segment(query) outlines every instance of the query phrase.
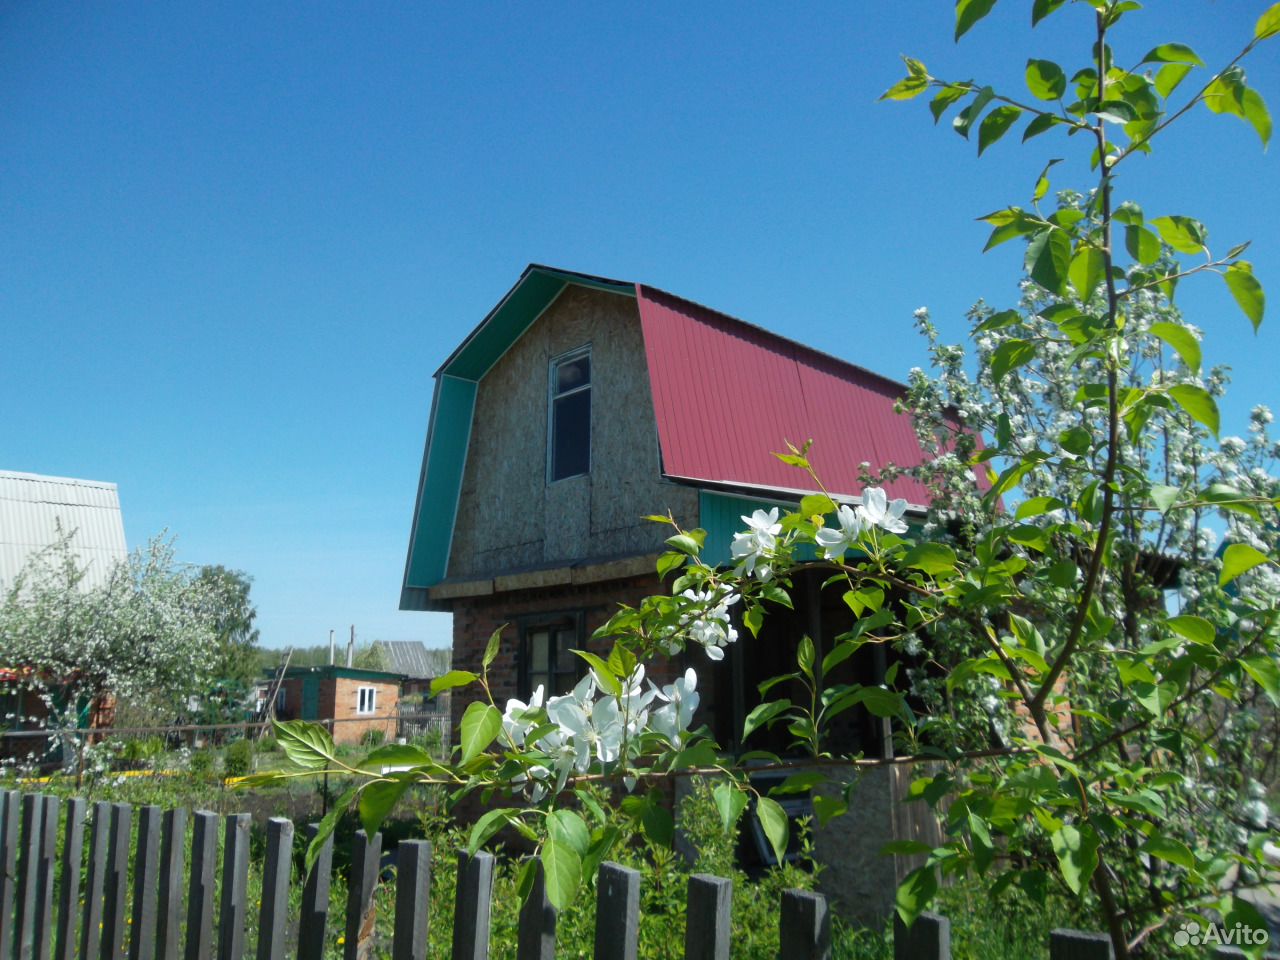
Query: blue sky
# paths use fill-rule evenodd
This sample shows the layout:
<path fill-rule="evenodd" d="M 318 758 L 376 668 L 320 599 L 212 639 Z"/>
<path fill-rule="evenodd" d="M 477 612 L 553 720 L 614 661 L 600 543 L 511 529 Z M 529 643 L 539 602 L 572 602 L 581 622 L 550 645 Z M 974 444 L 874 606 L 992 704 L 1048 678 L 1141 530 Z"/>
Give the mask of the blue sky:
<path fill-rule="evenodd" d="M 899 378 L 926 358 L 910 314 L 926 304 L 952 340 L 964 336 L 963 311 L 979 297 L 1005 307 L 1015 298 L 1020 252 L 1012 243 L 984 257 L 981 213 L 1026 200 L 1045 159 L 1078 154 L 1078 144 L 1045 136 L 1022 148 L 1013 134 L 984 154 L 929 118 L 923 102 L 879 105 L 875 98 L 903 73 L 898 54 L 918 56 L 936 76 L 994 81 L 1021 95 L 1025 57 L 1057 57 L 1076 65 L 1092 28 L 1083 10 L 1066 8 L 1032 33 L 1027 4 L 1006 1 L 957 46 L 950 3 L 907 0 L 896 4 L 416 4 L 4 4 L 0 24 L 0 468 L 117 481 L 131 546 L 168 528 L 188 563 L 221 563 L 251 573 L 265 644 L 317 644 L 354 623 L 360 638 L 449 640 L 448 617 L 396 611 L 431 393 L 430 374 L 532 261 L 654 284 Z M 1280 296 L 1280 186 L 1275 157 L 1241 121 L 1205 116 L 1174 130 L 1153 159 L 1137 158 L 1118 188 L 1149 211 L 1203 218 L 1215 250 L 1251 238 L 1256 273 Z M 1244 433 L 1247 408 L 1261 400 L 1277 406 L 1278 316 L 1255 337 L 1216 278 L 1203 278 L 1178 293 L 1188 318 L 1207 330 L 1206 361 L 1232 364 L 1237 385 L 1224 407 L 1224 433 Z M 1249 37 L 1263 2 L 1156 2 L 1114 38 L 1121 60 L 1132 60 L 1159 41 L 1190 42 L 1210 64 L 1224 61 Z M 1249 78 L 1280 114 L 1280 40 L 1248 61 Z M 1083 165 L 1059 165 L 1054 187 L 1088 185 Z M 749 387 L 725 403 L 749 409 Z"/>

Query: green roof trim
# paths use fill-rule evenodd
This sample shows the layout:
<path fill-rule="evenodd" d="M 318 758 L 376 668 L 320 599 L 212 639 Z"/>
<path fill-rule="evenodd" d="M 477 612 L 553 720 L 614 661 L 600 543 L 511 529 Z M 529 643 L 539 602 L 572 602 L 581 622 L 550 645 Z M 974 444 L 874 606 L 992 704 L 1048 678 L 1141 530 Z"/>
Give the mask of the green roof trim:
<path fill-rule="evenodd" d="M 323 679 L 333 679 L 337 678 L 373 681 L 377 682 L 398 683 L 406 678 L 401 674 L 385 671 L 325 664 L 314 666 L 298 666 L 286 668 L 284 675 L 285 679 L 292 679 L 316 677 Z M 276 673 L 268 672 L 267 679 L 274 679 Z"/>

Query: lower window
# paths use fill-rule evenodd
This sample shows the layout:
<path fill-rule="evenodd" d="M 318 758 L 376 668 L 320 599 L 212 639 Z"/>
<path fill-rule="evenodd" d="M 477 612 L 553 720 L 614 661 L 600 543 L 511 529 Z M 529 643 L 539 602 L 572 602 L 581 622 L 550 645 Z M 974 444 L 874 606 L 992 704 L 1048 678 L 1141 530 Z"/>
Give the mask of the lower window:
<path fill-rule="evenodd" d="M 376 706 L 376 698 L 377 688 L 370 686 L 363 686 L 358 688 L 357 695 L 357 714 L 374 714 Z"/>
<path fill-rule="evenodd" d="M 571 651 L 583 647 L 583 618 L 581 613 L 570 613 L 551 617 L 527 620 L 520 624 L 520 643 L 519 696 L 526 701 L 539 686 L 543 686 L 546 696 L 561 695 L 569 692 L 582 674 L 582 660 Z"/>

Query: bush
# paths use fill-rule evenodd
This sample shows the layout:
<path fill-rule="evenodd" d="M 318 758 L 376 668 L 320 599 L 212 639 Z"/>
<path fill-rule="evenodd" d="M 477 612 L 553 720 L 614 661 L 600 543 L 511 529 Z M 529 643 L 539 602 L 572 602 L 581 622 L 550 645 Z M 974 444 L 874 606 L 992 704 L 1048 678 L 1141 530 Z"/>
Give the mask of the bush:
<path fill-rule="evenodd" d="M 192 752 L 189 761 L 188 768 L 193 777 L 200 779 L 205 779 L 210 777 L 213 771 L 214 761 L 214 755 L 207 749 L 197 749 Z"/>
<path fill-rule="evenodd" d="M 253 745 L 248 739 L 242 739 L 233 742 L 225 748 L 223 760 L 223 772 L 225 777 L 229 778 L 246 776 L 252 771 Z"/>
<path fill-rule="evenodd" d="M 362 746 L 369 747 L 374 747 L 382 745 L 386 738 L 386 731 L 380 728 L 374 728 L 366 731 L 361 737 L 360 742 Z"/>

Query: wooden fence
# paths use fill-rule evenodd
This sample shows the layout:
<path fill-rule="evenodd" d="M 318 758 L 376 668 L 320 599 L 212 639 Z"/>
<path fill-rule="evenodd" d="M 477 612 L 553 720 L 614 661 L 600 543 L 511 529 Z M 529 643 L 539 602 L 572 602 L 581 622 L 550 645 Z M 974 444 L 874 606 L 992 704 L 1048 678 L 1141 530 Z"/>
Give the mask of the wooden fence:
<path fill-rule="evenodd" d="M 250 815 L 195 812 L 191 818 L 190 871 L 184 868 L 188 811 L 95 802 L 85 864 L 86 800 L 0 791 L 0 960 L 126 960 L 238 960 L 246 956 Z M 426 841 L 402 841 L 397 847 L 392 956 L 395 960 L 422 960 L 427 954 L 432 846 Z M 256 951 L 257 960 L 282 960 L 286 955 L 294 827 L 288 819 L 268 821 Z M 607 862 L 599 870 L 594 956 L 599 960 L 636 960 L 641 874 Z M 485 960 L 489 955 L 490 900 L 495 862 L 492 854 L 459 852 L 452 953 L 453 960 Z M 732 954 L 730 915 L 732 883 L 724 878 L 696 874 L 689 882 L 683 956 L 688 960 L 729 960 Z M 370 956 L 373 894 L 381 869 L 381 833 L 369 838 L 360 830 L 353 841 L 345 918 L 344 959 Z M 787 891 L 780 903 L 780 960 L 833 960 L 827 899 L 813 892 Z M 302 960 L 324 957 L 333 852 L 331 837 L 303 884 L 295 955 Z M 550 960 L 555 954 L 556 912 L 546 898 L 540 873 L 519 917 L 517 960 Z M 899 921 L 894 938 L 895 960 L 951 960 L 949 920 L 925 913 L 908 932 Z M 1104 960 L 1113 956 L 1105 935 L 1055 930 L 1049 935 L 1051 960 Z M 224 835 L 220 884 L 215 884 L 220 825 Z M 61 851 L 56 850 L 61 816 L 65 832 Z M 126 893 L 132 880 L 131 913 L 126 917 Z"/>

